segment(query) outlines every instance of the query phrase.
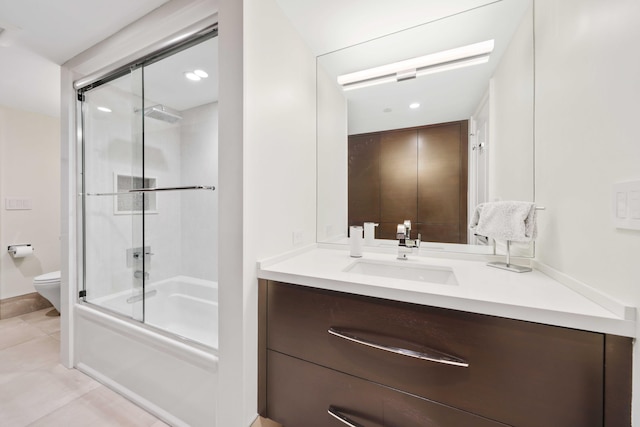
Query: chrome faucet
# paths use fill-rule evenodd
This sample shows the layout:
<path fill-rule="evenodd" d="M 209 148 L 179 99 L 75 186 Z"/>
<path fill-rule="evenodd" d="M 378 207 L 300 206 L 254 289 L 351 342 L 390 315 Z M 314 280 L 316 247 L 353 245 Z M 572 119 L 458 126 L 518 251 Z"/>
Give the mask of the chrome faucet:
<path fill-rule="evenodd" d="M 398 224 L 397 229 L 397 238 L 399 241 L 398 250 L 398 254 L 397 259 L 402 260 L 408 260 L 408 254 L 413 253 L 413 248 L 419 248 L 421 237 L 419 233 L 416 239 L 411 239 L 411 220 L 405 220 L 403 224 Z"/>

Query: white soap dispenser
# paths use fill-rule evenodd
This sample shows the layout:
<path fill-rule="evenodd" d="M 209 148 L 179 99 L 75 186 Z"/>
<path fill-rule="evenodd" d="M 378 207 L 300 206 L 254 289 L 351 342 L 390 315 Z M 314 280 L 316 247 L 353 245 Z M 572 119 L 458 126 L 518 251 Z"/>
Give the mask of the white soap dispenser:
<path fill-rule="evenodd" d="M 349 239 L 350 249 L 350 256 L 358 258 L 362 257 L 363 237 L 363 226 L 351 226 L 350 229 Z"/>

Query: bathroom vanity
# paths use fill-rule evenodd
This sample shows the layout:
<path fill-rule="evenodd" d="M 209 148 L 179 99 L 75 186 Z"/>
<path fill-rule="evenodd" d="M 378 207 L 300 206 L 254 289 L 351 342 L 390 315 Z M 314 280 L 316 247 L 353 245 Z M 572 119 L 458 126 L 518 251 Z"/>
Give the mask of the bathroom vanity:
<path fill-rule="evenodd" d="M 388 254 L 365 254 L 366 262 L 389 268 L 386 278 L 381 270 L 357 269 L 346 251 L 315 249 L 293 257 L 260 266 L 260 363 L 259 406 L 261 414 L 290 427 L 303 426 L 502 426 L 630 426 L 632 324 L 537 271 L 524 275 L 491 269 L 484 262 L 416 257 L 406 264 L 388 262 Z M 454 274 L 455 278 L 420 275 L 425 269 Z M 417 270 L 420 274 L 399 279 L 395 269 Z"/>

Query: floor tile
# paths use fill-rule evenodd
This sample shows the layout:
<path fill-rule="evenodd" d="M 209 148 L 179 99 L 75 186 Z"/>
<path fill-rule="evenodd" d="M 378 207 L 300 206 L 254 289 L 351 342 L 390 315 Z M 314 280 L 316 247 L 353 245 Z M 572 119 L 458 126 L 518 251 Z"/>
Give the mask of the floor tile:
<path fill-rule="evenodd" d="M 15 377 L 25 374 L 33 370 L 43 367 L 51 367 L 57 365 L 59 361 L 59 350 L 60 342 L 50 337 L 44 334 L 44 336 L 32 339 L 24 343 L 0 350 L 0 385 L 6 383 Z M 4 388 L 4 386 L 0 386 L 0 390 Z"/>
<path fill-rule="evenodd" d="M 103 386 L 101 386 L 76 399 L 62 407 L 30 424 L 29 427 L 47 427 L 51 426 L 82 427 L 88 426 L 95 427 L 133 427 L 154 426 L 159 427 L 167 424 L 161 423 L 157 425 L 158 419 L 116 393 Z"/>
<path fill-rule="evenodd" d="M 35 311 L 18 316 L 20 318 L 28 322 L 28 321 L 37 320 L 44 317 L 55 317 L 53 316 L 48 316 L 48 313 L 55 311 L 52 307 L 48 307 L 37 311 Z M 55 318 L 59 318 L 58 314 Z"/>
<path fill-rule="evenodd" d="M 60 330 L 60 316 L 52 316 L 51 308 L 41 310 L 7 319 L 0 320 L 0 427 L 36 427 L 40 426 L 55 427 L 122 427 L 170 427 L 160 420 L 78 370 L 65 368 L 59 362 Z"/>
<path fill-rule="evenodd" d="M 46 366 L 36 369 L 13 378 L 0 388 L 0 425 L 7 426 L 26 426 L 44 416 L 62 407 L 75 399 L 100 386 L 100 384 L 75 369 L 69 369 L 57 364 L 53 366 Z"/>
<path fill-rule="evenodd" d="M 251 426 L 252 427 L 283 427 L 282 425 L 271 420 L 266 418 L 260 417 L 258 417 Z"/>
<path fill-rule="evenodd" d="M 27 342 L 35 338 L 47 335 L 40 329 L 29 324 L 18 318 L 11 318 L 0 321 L 0 350 L 2 350 L 13 346 Z"/>
<path fill-rule="evenodd" d="M 47 334 L 53 334 L 60 331 L 60 317 L 55 310 L 50 307 L 48 308 L 31 313 L 20 316 L 18 317 L 27 323 L 41 330 Z"/>
<path fill-rule="evenodd" d="M 0 320 L 0 331 L 4 328 L 9 328 L 23 320 L 18 317 L 11 317 L 13 318 L 1 319 Z"/>

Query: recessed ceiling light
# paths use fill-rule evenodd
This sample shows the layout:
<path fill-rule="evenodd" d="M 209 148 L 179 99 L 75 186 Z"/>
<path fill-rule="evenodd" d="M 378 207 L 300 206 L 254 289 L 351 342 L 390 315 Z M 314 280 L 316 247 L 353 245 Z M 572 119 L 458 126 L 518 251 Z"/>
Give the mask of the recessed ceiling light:
<path fill-rule="evenodd" d="M 192 72 L 197 76 L 201 78 L 206 78 L 208 77 L 208 73 L 203 70 L 199 69 L 197 69 Z"/>
<path fill-rule="evenodd" d="M 409 108 L 414 109 L 416 109 L 420 107 L 420 103 L 416 102 L 409 104 Z"/>
<path fill-rule="evenodd" d="M 97 110 L 108 113 L 110 113 L 113 111 L 110 108 L 102 106 L 98 106 L 97 109 Z"/>
<path fill-rule="evenodd" d="M 193 72 L 185 72 L 185 77 L 190 80 L 194 81 L 198 81 L 202 78 Z"/>

